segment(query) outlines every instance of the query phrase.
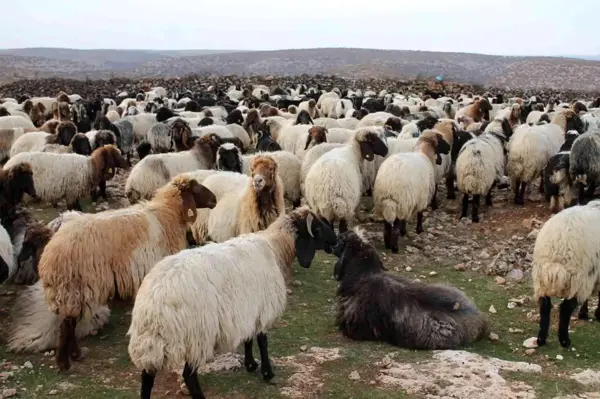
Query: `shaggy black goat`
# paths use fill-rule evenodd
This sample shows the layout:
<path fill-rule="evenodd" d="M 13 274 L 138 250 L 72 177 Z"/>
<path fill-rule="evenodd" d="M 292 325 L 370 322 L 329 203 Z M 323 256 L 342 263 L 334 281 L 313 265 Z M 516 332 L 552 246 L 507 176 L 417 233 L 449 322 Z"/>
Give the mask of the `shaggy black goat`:
<path fill-rule="evenodd" d="M 334 269 L 334 278 L 341 282 L 338 291 L 338 309 L 336 323 L 346 337 L 356 340 L 382 341 L 397 346 L 413 349 L 454 349 L 487 336 L 489 329 L 489 321 L 463 293 L 454 287 L 411 281 L 394 274 L 387 273 L 374 247 L 367 239 L 363 230 L 357 229 L 340 234 L 334 253 L 339 258 Z"/>

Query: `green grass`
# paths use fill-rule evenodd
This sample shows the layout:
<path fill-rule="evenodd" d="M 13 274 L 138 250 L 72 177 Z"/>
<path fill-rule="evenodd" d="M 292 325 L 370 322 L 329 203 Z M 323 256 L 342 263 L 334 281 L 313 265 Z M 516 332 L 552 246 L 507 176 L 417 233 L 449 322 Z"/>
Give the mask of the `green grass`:
<path fill-rule="evenodd" d="M 542 374 L 524 373 L 502 373 L 506 379 L 522 381 L 534 387 L 538 397 L 551 398 L 560 394 L 575 394 L 592 390 L 569 379 L 567 374 L 579 368 L 597 368 L 600 361 L 599 323 L 574 321 L 571 326 L 574 351 L 566 351 L 559 346 L 556 339 L 557 311 L 553 312 L 553 318 L 548 346 L 539 350 L 532 358 L 525 355 L 521 344 L 526 338 L 537 335 L 537 323 L 528 319 L 527 313 L 536 309 L 536 304 L 530 301 L 522 307 L 507 309 L 507 303 L 510 298 L 532 294 L 531 282 L 527 279 L 521 284 L 498 286 L 492 277 L 472 272 L 456 272 L 453 266 L 461 260 L 447 259 L 437 263 L 423 255 L 412 265 L 413 271 L 404 272 L 406 254 L 396 255 L 387 255 L 386 264 L 391 271 L 397 264 L 401 275 L 410 278 L 421 278 L 429 282 L 441 282 L 451 284 L 464 290 L 485 313 L 492 304 L 498 312 L 490 316 L 493 324 L 492 331 L 500 336 L 500 340 L 495 342 L 486 339 L 463 349 L 479 354 L 514 361 L 525 361 L 540 364 L 544 370 Z M 402 362 L 420 362 L 431 359 L 432 353 L 406 350 L 379 343 L 350 341 L 339 334 L 334 324 L 336 282 L 331 278 L 335 258 L 320 252 L 309 270 L 294 265 L 294 280 L 301 283 L 292 285 L 286 311 L 269 334 L 270 353 L 272 357 L 296 356 L 302 353 L 301 347 L 341 348 L 341 358 L 315 366 L 315 374 L 323 384 L 316 395 L 306 397 L 333 398 L 406 398 L 413 397 L 396 390 L 370 384 L 376 377 L 379 369 L 373 364 L 394 351 L 396 360 Z M 16 355 L 5 351 L 4 346 L 0 344 L 0 359 L 6 359 L 17 367 L 30 360 L 34 366 L 33 370 L 23 369 L 15 372 L 15 376 L 0 384 L 0 395 L 3 388 L 17 388 L 21 398 L 89 398 L 93 399 L 138 398 L 139 374 L 128 359 L 126 331 L 129 325 L 128 307 L 119 307 L 113 310 L 109 325 L 95 336 L 84 339 L 80 345 L 87 349 L 85 361 L 75 364 L 70 374 L 60 374 L 53 368 L 54 358 L 40 354 Z M 289 385 L 288 378 L 296 371 L 291 367 L 276 366 L 277 384 L 264 384 L 258 373 L 250 374 L 242 369 L 199 376 L 200 383 L 209 398 L 283 398 L 280 389 Z M 169 372 L 164 372 L 157 378 L 153 398 L 174 397 L 181 383 L 177 376 Z M 48 222 L 59 213 L 57 209 L 39 209 L 34 211 L 38 218 Z M 0 317 L 4 317 L 14 297 L 0 297 Z M 359 371 L 361 377 L 360 381 L 351 381 L 348 377 L 353 370 Z M 8 320 L 1 321 L 0 333 L 5 337 Z M 95 211 L 93 204 L 83 203 L 85 211 Z M 509 333 L 510 328 L 523 329 L 523 333 Z M 70 388 L 60 387 L 66 382 L 74 385 Z M 429 271 L 437 271 L 437 276 L 429 277 Z M 556 360 L 557 353 L 564 357 L 563 361 Z M 51 390 L 56 390 L 56 395 L 48 396 Z M 259 352 L 255 344 L 255 356 Z"/>

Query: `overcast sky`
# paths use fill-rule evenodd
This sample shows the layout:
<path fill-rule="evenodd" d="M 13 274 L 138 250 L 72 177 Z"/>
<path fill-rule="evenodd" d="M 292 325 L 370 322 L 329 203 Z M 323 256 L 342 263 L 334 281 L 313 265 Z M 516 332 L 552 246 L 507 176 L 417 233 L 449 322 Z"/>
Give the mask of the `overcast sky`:
<path fill-rule="evenodd" d="M 290 48 L 347 47 L 465 52 L 511 55 L 555 55 L 562 54 L 595 55 L 600 54 L 596 22 L 600 9 L 600 1 L 596 0 L 431 0 L 420 1 L 416 0 L 301 0 L 297 1 L 265 0 L 229 0 L 217 1 L 195 0 L 96 0 L 84 1 L 62 0 L 42 0 L 14 1 L 6 0 L 0 8 L 4 16 L 0 29 L 0 48 L 45 47 L 143 49 L 221 49 L 266 50 Z"/>

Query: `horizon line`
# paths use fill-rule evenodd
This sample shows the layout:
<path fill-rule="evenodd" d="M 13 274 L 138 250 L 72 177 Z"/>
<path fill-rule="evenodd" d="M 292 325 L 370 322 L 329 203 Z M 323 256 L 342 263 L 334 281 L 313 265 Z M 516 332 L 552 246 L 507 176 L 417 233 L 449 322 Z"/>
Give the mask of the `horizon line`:
<path fill-rule="evenodd" d="M 14 51 L 19 50 L 34 50 L 38 49 L 61 50 L 88 51 L 133 51 L 156 52 L 173 52 L 199 51 L 238 52 L 272 52 L 281 51 L 331 49 L 371 50 L 380 51 L 397 51 L 418 52 L 441 53 L 469 54 L 478 55 L 509 57 L 538 57 L 561 58 L 599 57 L 600 54 L 553 54 L 548 55 L 542 54 L 498 54 L 458 51 L 443 51 L 429 50 L 407 49 L 367 48 L 368 47 L 314 47 L 292 48 L 270 49 L 220 49 L 200 48 L 178 49 L 155 49 L 133 48 L 85 48 L 63 47 L 41 46 L 33 46 L 27 47 L 0 48 L 0 52 Z"/>

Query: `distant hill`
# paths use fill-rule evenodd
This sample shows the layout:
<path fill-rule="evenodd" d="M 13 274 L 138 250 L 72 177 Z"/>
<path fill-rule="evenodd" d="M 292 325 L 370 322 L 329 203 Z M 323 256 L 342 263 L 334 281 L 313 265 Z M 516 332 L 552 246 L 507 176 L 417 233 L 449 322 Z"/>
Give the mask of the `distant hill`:
<path fill-rule="evenodd" d="M 51 76 L 76 78 L 141 77 L 179 77 L 192 74 L 239 75 L 265 75 L 334 74 L 351 78 L 361 78 L 372 77 L 410 79 L 442 75 L 445 80 L 508 87 L 538 88 L 545 87 L 560 89 L 600 90 L 600 61 L 562 57 L 517 57 L 462 53 L 346 48 L 329 48 L 262 51 L 208 50 L 87 50 L 41 48 L 0 50 L 0 80 L 8 81 L 20 78 L 47 77 Z"/>

